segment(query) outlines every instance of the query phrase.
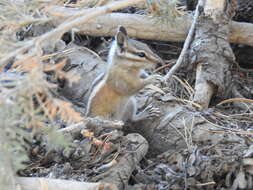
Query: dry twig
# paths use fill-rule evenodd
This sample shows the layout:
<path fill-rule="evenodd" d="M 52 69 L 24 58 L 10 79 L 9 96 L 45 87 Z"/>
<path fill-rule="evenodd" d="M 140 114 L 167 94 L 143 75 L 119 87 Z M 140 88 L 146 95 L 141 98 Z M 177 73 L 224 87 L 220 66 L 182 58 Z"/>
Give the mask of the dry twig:
<path fill-rule="evenodd" d="M 96 117 L 97 118 L 93 118 L 88 117 L 84 119 L 84 121 L 71 125 L 65 128 L 59 130 L 58 132 L 67 133 L 79 133 L 84 129 L 88 128 L 90 126 L 94 129 L 96 128 L 101 130 L 102 129 L 122 129 L 123 123 L 122 121 L 114 121 L 106 120 Z"/>
<path fill-rule="evenodd" d="M 194 35 L 196 25 L 199 15 L 199 9 L 200 3 L 198 3 L 193 19 L 189 32 L 187 36 L 182 50 L 178 59 L 176 63 L 164 77 L 166 81 L 169 81 L 174 73 L 175 73 L 182 64 L 185 56 L 190 45 Z"/>
<path fill-rule="evenodd" d="M 234 102 L 238 102 L 249 103 L 253 103 L 253 100 L 252 99 L 242 98 L 230 98 L 232 99 L 228 99 L 223 101 L 216 105 L 220 105 Z"/>

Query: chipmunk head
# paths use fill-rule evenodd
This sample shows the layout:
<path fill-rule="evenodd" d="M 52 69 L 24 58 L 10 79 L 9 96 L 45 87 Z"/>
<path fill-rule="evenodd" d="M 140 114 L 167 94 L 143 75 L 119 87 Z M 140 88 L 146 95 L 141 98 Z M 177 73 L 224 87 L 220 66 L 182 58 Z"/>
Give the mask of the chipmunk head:
<path fill-rule="evenodd" d="M 145 44 L 139 41 L 128 38 L 127 32 L 125 28 L 123 26 L 119 26 L 115 37 L 115 40 L 112 45 L 110 52 L 109 58 L 114 59 L 112 58 L 117 59 L 117 61 L 121 60 L 123 64 L 124 63 L 127 63 L 132 64 L 133 67 L 147 68 L 151 66 L 151 67 L 158 63 L 163 63 L 162 59 L 156 54 Z"/>

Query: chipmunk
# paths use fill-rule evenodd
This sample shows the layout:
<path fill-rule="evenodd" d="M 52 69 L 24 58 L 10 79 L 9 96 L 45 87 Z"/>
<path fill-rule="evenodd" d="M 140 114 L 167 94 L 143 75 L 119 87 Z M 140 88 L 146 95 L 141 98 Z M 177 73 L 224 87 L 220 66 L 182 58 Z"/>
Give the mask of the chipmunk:
<path fill-rule="evenodd" d="M 137 110 L 136 101 L 134 97 L 137 93 L 147 85 L 163 77 L 156 76 L 149 76 L 143 79 L 143 70 L 147 68 L 151 68 L 158 63 L 163 63 L 162 59 L 154 53 L 151 50 L 147 45 L 139 41 L 128 38 L 127 31 L 123 26 L 119 26 L 114 40 L 111 45 L 108 58 L 108 65 L 105 74 L 100 76 L 96 81 L 93 89 L 91 92 L 88 102 L 86 115 L 91 117 L 98 116 L 106 119 L 127 121 L 126 120 L 136 121 L 148 117 L 157 116 L 158 110 L 149 106 L 137 115 Z"/>

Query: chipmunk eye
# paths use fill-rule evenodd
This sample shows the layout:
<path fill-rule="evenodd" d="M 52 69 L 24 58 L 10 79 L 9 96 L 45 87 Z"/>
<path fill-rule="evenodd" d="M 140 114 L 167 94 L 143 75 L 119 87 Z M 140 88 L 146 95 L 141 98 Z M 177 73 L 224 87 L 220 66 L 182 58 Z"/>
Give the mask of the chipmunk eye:
<path fill-rule="evenodd" d="M 146 57 L 146 54 L 143 52 L 137 52 L 137 55 L 140 57 Z"/>

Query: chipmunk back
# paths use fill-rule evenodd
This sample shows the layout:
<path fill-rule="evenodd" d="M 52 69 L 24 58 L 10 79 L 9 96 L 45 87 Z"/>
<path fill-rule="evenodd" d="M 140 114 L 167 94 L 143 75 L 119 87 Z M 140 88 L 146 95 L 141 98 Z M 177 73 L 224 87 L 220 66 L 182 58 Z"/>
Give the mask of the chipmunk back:
<path fill-rule="evenodd" d="M 108 64 L 107 69 L 101 81 L 96 84 L 91 93 L 88 103 L 86 115 L 91 117 L 100 116 L 107 119 L 122 120 L 138 120 L 153 114 L 152 109 L 146 110 L 146 112 L 141 112 L 140 114 L 136 114 L 137 111 L 134 96 L 147 85 L 157 79 L 157 76 L 150 76 L 146 78 L 142 78 L 142 70 L 148 68 L 152 68 L 158 63 L 162 63 L 161 58 L 157 54 L 153 53 L 147 45 L 139 41 L 128 38 L 128 37 L 125 27 L 119 26 L 115 39 L 112 43 L 108 58 Z"/>

